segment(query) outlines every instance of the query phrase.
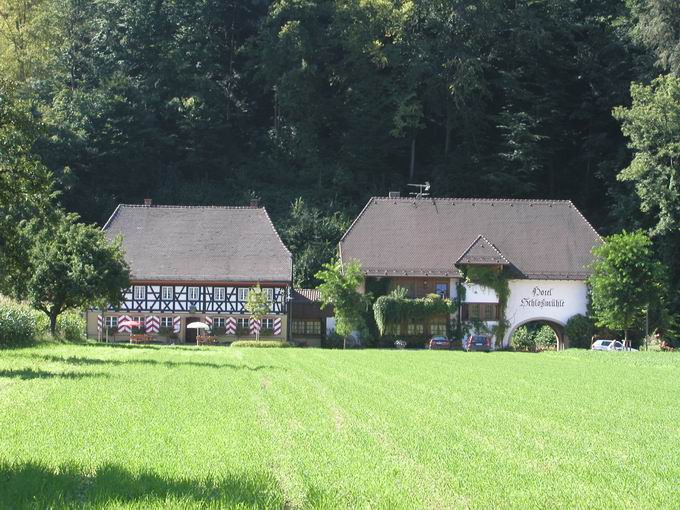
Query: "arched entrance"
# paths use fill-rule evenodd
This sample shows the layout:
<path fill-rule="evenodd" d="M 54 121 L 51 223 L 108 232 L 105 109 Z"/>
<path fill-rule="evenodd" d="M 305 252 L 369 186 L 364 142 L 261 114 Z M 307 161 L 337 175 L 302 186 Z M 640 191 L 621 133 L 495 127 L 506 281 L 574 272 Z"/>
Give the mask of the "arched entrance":
<path fill-rule="evenodd" d="M 533 318 L 518 323 L 512 326 L 504 344 L 509 347 L 513 335 L 517 329 L 523 326 L 533 326 L 537 328 L 546 325 L 550 327 L 555 334 L 557 341 L 557 350 L 562 350 L 569 346 L 565 333 L 565 325 L 553 319 L 545 318 Z"/>

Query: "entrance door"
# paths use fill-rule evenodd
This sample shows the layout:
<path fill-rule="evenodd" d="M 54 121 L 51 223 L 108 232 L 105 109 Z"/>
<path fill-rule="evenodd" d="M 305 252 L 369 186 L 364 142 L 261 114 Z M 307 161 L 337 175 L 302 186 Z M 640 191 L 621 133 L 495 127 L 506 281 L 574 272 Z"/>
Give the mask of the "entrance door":
<path fill-rule="evenodd" d="M 185 328 L 185 342 L 189 344 L 196 344 L 197 342 L 196 338 L 199 330 L 195 329 Z M 186 321 L 186 325 L 187 325 L 193 322 L 197 322 L 201 320 L 200 317 L 187 317 Z"/>

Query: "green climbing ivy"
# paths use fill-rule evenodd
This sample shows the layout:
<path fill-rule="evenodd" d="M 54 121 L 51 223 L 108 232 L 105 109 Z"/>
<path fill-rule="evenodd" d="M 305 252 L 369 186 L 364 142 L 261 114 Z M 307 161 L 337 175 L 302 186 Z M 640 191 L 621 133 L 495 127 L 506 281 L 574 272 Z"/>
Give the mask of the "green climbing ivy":
<path fill-rule="evenodd" d="M 508 322 L 505 318 L 505 314 L 508 300 L 510 295 L 509 278 L 507 270 L 489 266 L 467 266 L 462 270 L 464 278 L 467 283 L 476 284 L 494 290 L 498 297 L 499 315 L 500 319 L 497 325 L 493 329 L 493 333 L 497 341 L 502 341 L 509 326 Z"/>
<path fill-rule="evenodd" d="M 381 335 L 384 335 L 388 326 L 411 320 L 416 321 L 422 321 L 435 316 L 442 315 L 447 315 L 456 309 L 454 303 L 450 299 L 446 299 L 436 294 L 429 294 L 423 298 L 411 299 L 407 297 L 407 293 L 405 289 L 399 287 L 387 295 L 377 298 L 373 306 L 375 320 Z"/>

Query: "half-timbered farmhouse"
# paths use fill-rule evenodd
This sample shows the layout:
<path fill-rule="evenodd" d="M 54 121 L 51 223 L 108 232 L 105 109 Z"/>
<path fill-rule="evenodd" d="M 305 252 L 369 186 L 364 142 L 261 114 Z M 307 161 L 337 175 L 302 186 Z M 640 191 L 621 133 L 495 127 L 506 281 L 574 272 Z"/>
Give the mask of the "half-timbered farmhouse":
<path fill-rule="evenodd" d="M 206 323 L 220 340 L 228 341 L 253 335 L 259 330 L 262 336 L 286 338 L 288 331 L 287 316 L 292 278 L 292 256 L 279 237 L 265 209 L 253 203 L 248 207 L 158 206 L 147 200 L 144 205 L 119 205 L 103 228 L 110 239 L 121 236 L 126 259 L 131 269 L 131 285 L 120 308 L 88 311 L 88 336 L 126 339 L 134 327 L 159 339 L 195 343 L 198 330 L 186 327 L 193 322 Z M 259 284 L 269 298 L 270 313 L 259 322 L 250 317 L 244 306 L 249 292 Z"/>
<path fill-rule="evenodd" d="M 392 334 L 405 337 L 425 337 L 450 333 L 450 322 L 454 319 L 485 324 L 490 331 L 504 318 L 506 326 L 503 336 L 495 341 L 505 346 L 517 328 L 531 322 L 546 323 L 555 330 L 561 347 L 565 345 L 564 328 L 570 316 L 587 313 L 587 280 L 593 247 L 601 243 L 601 238 L 570 201 L 413 198 L 400 197 L 398 193 L 391 193 L 389 197 L 371 198 L 339 243 L 342 262 L 358 259 L 366 276 L 366 287 L 375 294 L 386 293 L 397 287 L 405 288 L 411 298 L 435 293 L 460 302 L 459 317 L 440 317 L 421 322 L 411 321 L 396 325 Z M 494 290 L 465 281 L 466 268 L 473 266 L 490 268 L 504 273 L 510 292 L 504 311 L 499 308 L 499 297 Z"/>

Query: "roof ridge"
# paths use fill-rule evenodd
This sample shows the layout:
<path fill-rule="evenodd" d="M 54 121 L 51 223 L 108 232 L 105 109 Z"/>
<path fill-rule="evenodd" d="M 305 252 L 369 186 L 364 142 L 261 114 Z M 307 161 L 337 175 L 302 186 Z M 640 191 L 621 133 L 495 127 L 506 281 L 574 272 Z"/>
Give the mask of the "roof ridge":
<path fill-rule="evenodd" d="M 252 210 L 265 209 L 264 206 L 253 207 L 249 206 L 203 205 L 188 205 L 156 204 L 151 205 L 137 204 L 129 204 L 119 203 L 116 209 L 123 207 L 150 209 L 160 209 L 164 208 L 169 209 L 229 209 L 227 210 L 239 209 Z"/>
<path fill-rule="evenodd" d="M 113 212 L 102 228 L 102 231 L 107 229 L 113 221 L 118 214 L 122 204 L 118 204 Z"/>
<path fill-rule="evenodd" d="M 292 265 L 292 253 L 285 244 L 280 236 L 269 215 L 265 207 L 257 208 L 262 209 L 266 218 L 276 237 L 285 250 L 290 255 L 291 259 L 291 275 L 293 270 Z"/>
<path fill-rule="evenodd" d="M 589 221 L 583 214 L 578 207 L 575 206 L 571 200 L 568 200 L 571 206 L 583 220 L 587 225 L 595 234 L 600 240 L 604 242 L 604 239 L 592 225 Z"/>
<path fill-rule="evenodd" d="M 369 203 L 373 200 L 390 200 L 411 201 L 415 200 L 426 201 L 438 200 L 439 201 L 462 201 L 485 202 L 519 202 L 542 203 L 550 204 L 554 203 L 565 204 L 569 204 L 573 205 L 572 201 L 568 199 L 542 199 L 520 198 L 488 198 L 466 197 L 413 197 L 415 196 L 405 197 L 374 196 L 370 198 Z"/>

